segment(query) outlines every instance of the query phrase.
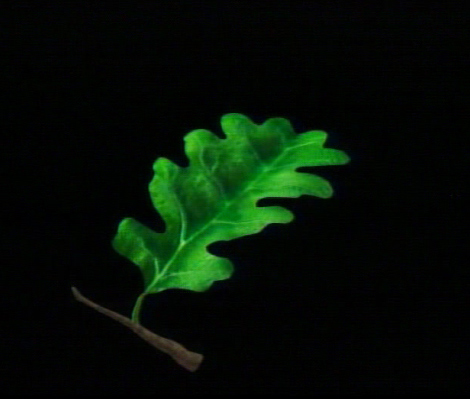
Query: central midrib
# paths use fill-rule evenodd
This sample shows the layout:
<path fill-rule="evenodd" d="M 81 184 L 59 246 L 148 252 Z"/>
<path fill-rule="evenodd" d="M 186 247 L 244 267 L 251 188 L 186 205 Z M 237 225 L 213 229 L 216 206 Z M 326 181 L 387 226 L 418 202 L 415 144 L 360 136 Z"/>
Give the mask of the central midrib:
<path fill-rule="evenodd" d="M 159 281 L 161 276 L 163 276 L 177 257 L 183 247 L 192 241 L 215 223 L 220 215 L 228 209 L 235 201 L 244 196 L 249 189 L 266 174 L 266 172 L 273 168 L 273 166 L 281 160 L 288 150 L 307 145 L 312 143 L 306 143 L 296 146 L 287 146 L 281 154 L 267 167 L 262 167 L 260 172 L 257 177 L 250 182 L 245 188 L 231 199 L 232 200 L 227 201 L 223 208 L 208 222 L 201 228 L 193 233 L 187 240 L 180 239 L 180 242 L 173 255 L 161 270 L 161 272 L 157 275 L 149 286 L 146 292 L 150 292 L 155 284 Z"/>

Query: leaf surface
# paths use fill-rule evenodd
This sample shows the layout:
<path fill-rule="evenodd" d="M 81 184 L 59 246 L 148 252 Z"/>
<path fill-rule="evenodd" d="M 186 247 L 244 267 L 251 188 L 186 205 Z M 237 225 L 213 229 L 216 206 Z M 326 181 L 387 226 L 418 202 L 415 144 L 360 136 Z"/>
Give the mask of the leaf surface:
<path fill-rule="evenodd" d="M 207 246 L 218 241 L 226 241 L 259 232 L 270 223 L 289 223 L 295 218 L 290 211 L 280 206 L 257 207 L 257 200 L 268 197 L 298 197 L 302 195 L 309 195 L 325 198 L 331 197 L 333 190 L 328 181 L 314 174 L 297 172 L 297 168 L 307 166 L 338 165 L 348 163 L 349 157 L 342 151 L 323 147 L 327 136 L 326 132 L 315 130 L 296 135 L 288 119 L 272 117 L 259 126 L 242 114 L 232 113 L 221 117 L 221 125 L 226 137 L 222 139 L 205 129 L 193 130 L 184 137 L 186 154 L 189 160 L 189 167 L 181 167 L 166 158 L 158 158 L 153 166 L 154 176 L 149 186 L 152 203 L 164 220 L 166 228 L 163 233 L 157 233 L 132 218 L 122 219 L 113 242 L 114 249 L 139 267 L 143 275 L 146 294 L 155 293 L 172 288 L 205 291 L 216 281 L 229 278 L 233 272 L 233 266 L 230 260 L 207 252 Z"/>

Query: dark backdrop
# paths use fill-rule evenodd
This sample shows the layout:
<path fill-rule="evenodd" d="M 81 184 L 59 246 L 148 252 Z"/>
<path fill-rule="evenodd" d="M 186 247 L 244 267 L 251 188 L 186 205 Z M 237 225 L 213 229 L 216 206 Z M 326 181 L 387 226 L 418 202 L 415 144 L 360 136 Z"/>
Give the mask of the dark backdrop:
<path fill-rule="evenodd" d="M 7 247 L 2 269 L 4 290 L 2 391 L 13 393 L 283 393 L 455 393 L 467 391 L 467 318 L 464 306 L 469 290 L 469 267 L 463 254 L 466 223 L 463 219 L 467 124 L 464 131 L 464 87 L 468 84 L 465 30 L 469 15 L 445 2 L 413 7 L 411 2 L 395 2 L 393 7 L 311 2 L 222 2 L 216 7 L 204 2 L 132 2 L 126 5 L 103 2 L 66 2 L 52 6 L 36 1 L 16 1 L 2 8 L 5 20 L 2 82 L 6 87 L 4 157 L 5 196 L 12 200 L 3 223 Z M 336 192 L 332 198 L 265 199 L 259 205 L 281 204 L 294 212 L 297 219 L 288 225 L 272 224 L 258 234 L 210 246 L 212 253 L 232 259 L 236 270 L 232 279 L 217 283 L 205 293 L 171 290 L 150 297 L 145 304 L 142 322 L 152 330 L 206 356 L 201 369 L 192 375 L 112 320 L 73 300 L 69 289 L 72 284 L 98 303 L 128 315 L 143 286 L 137 267 L 113 251 L 110 242 L 122 217 L 130 216 L 159 231 L 164 226 L 151 205 L 147 190 L 153 161 L 162 155 L 186 167 L 182 136 L 195 128 L 206 128 L 220 134 L 220 116 L 239 111 L 259 123 L 275 115 L 290 119 L 298 133 L 318 128 L 329 132 L 328 146 L 346 151 L 353 160 L 346 166 L 306 168 L 330 180 Z"/>

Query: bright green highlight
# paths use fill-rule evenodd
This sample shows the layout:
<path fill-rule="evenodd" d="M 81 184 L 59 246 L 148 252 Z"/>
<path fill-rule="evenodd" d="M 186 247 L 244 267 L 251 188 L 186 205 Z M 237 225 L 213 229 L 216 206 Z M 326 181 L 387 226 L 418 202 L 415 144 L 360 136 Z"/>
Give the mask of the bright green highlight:
<path fill-rule="evenodd" d="M 226 241 L 259 232 L 270 223 L 290 223 L 295 217 L 289 210 L 279 206 L 257 207 L 257 200 L 268 197 L 298 197 L 302 195 L 310 195 L 325 198 L 332 197 L 333 190 L 328 181 L 314 174 L 297 172 L 297 168 L 307 166 L 338 165 L 348 163 L 349 157 L 342 151 L 323 147 L 327 137 L 326 132 L 315 130 L 296 135 L 288 119 L 272 117 L 259 126 L 245 116 L 234 112 L 221 117 L 221 127 L 227 138 L 221 139 L 208 130 L 201 129 L 193 130 L 185 136 L 185 152 L 189 160 L 189 167 L 181 167 L 166 158 L 158 158 L 153 166 L 154 176 L 148 187 L 153 204 L 167 225 L 164 233 L 157 233 L 131 218 L 124 218 L 118 226 L 118 231 L 112 243 L 115 250 L 129 259 L 139 267 L 143 275 L 145 291 L 138 299 L 131 318 L 138 323 L 143 296 L 172 288 L 186 289 L 200 292 L 208 289 L 214 281 L 228 279 L 234 271 L 230 260 L 213 255 L 207 251 L 207 246 L 218 241 Z"/>

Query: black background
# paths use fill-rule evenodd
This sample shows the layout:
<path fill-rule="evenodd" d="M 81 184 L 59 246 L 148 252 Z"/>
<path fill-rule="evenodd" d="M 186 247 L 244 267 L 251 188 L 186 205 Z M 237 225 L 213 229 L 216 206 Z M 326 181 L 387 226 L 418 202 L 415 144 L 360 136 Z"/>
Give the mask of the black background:
<path fill-rule="evenodd" d="M 5 393 L 272 393 L 468 393 L 468 319 L 469 271 L 467 257 L 463 256 L 466 224 L 462 217 L 465 196 L 468 118 L 464 113 L 464 90 L 468 84 L 466 57 L 468 13 L 445 2 L 415 7 L 412 2 L 395 2 L 393 6 L 330 2 L 222 2 L 217 6 L 199 2 L 65 2 L 52 6 L 39 2 L 16 1 L 2 8 L 5 21 L 2 82 L 6 94 L 3 154 L 6 196 L 12 203 L 3 221 L 7 247 L 1 273 L 5 286 L 2 341 L 5 346 L 0 384 Z M 261 200 L 260 205 L 284 205 L 297 216 L 290 225 L 271 224 L 259 234 L 211 245 L 211 252 L 232 259 L 236 272 L 230 280 L 215 283 L 206 293 L 169 290 L 147 299 L 142 318 L 148 328 L 206 356 L 201 369 L 191 374 L 117 323 L 72 299 L 70 285 L 102 305 L 127 315 L 143 286 L 138 269 L 112 250 L 110 243 L 120 219 L 130 216 L 161 232 L 163 224 L 152 207 L 147 191 L 153 161 L 161 155 L 187 167 L 182 137 L 195 128 L 206 128 L 220 135 L 220 116 L 239 111 L 259 123 L 275 115 L 290 119 L 298 133 L 318 128 L 329 132 L 328 146 L 346 151 L 353 160 L 348 165 L 305 169 L 329 179 L 336 192 L 330 200 L 309 197 Z"/>

